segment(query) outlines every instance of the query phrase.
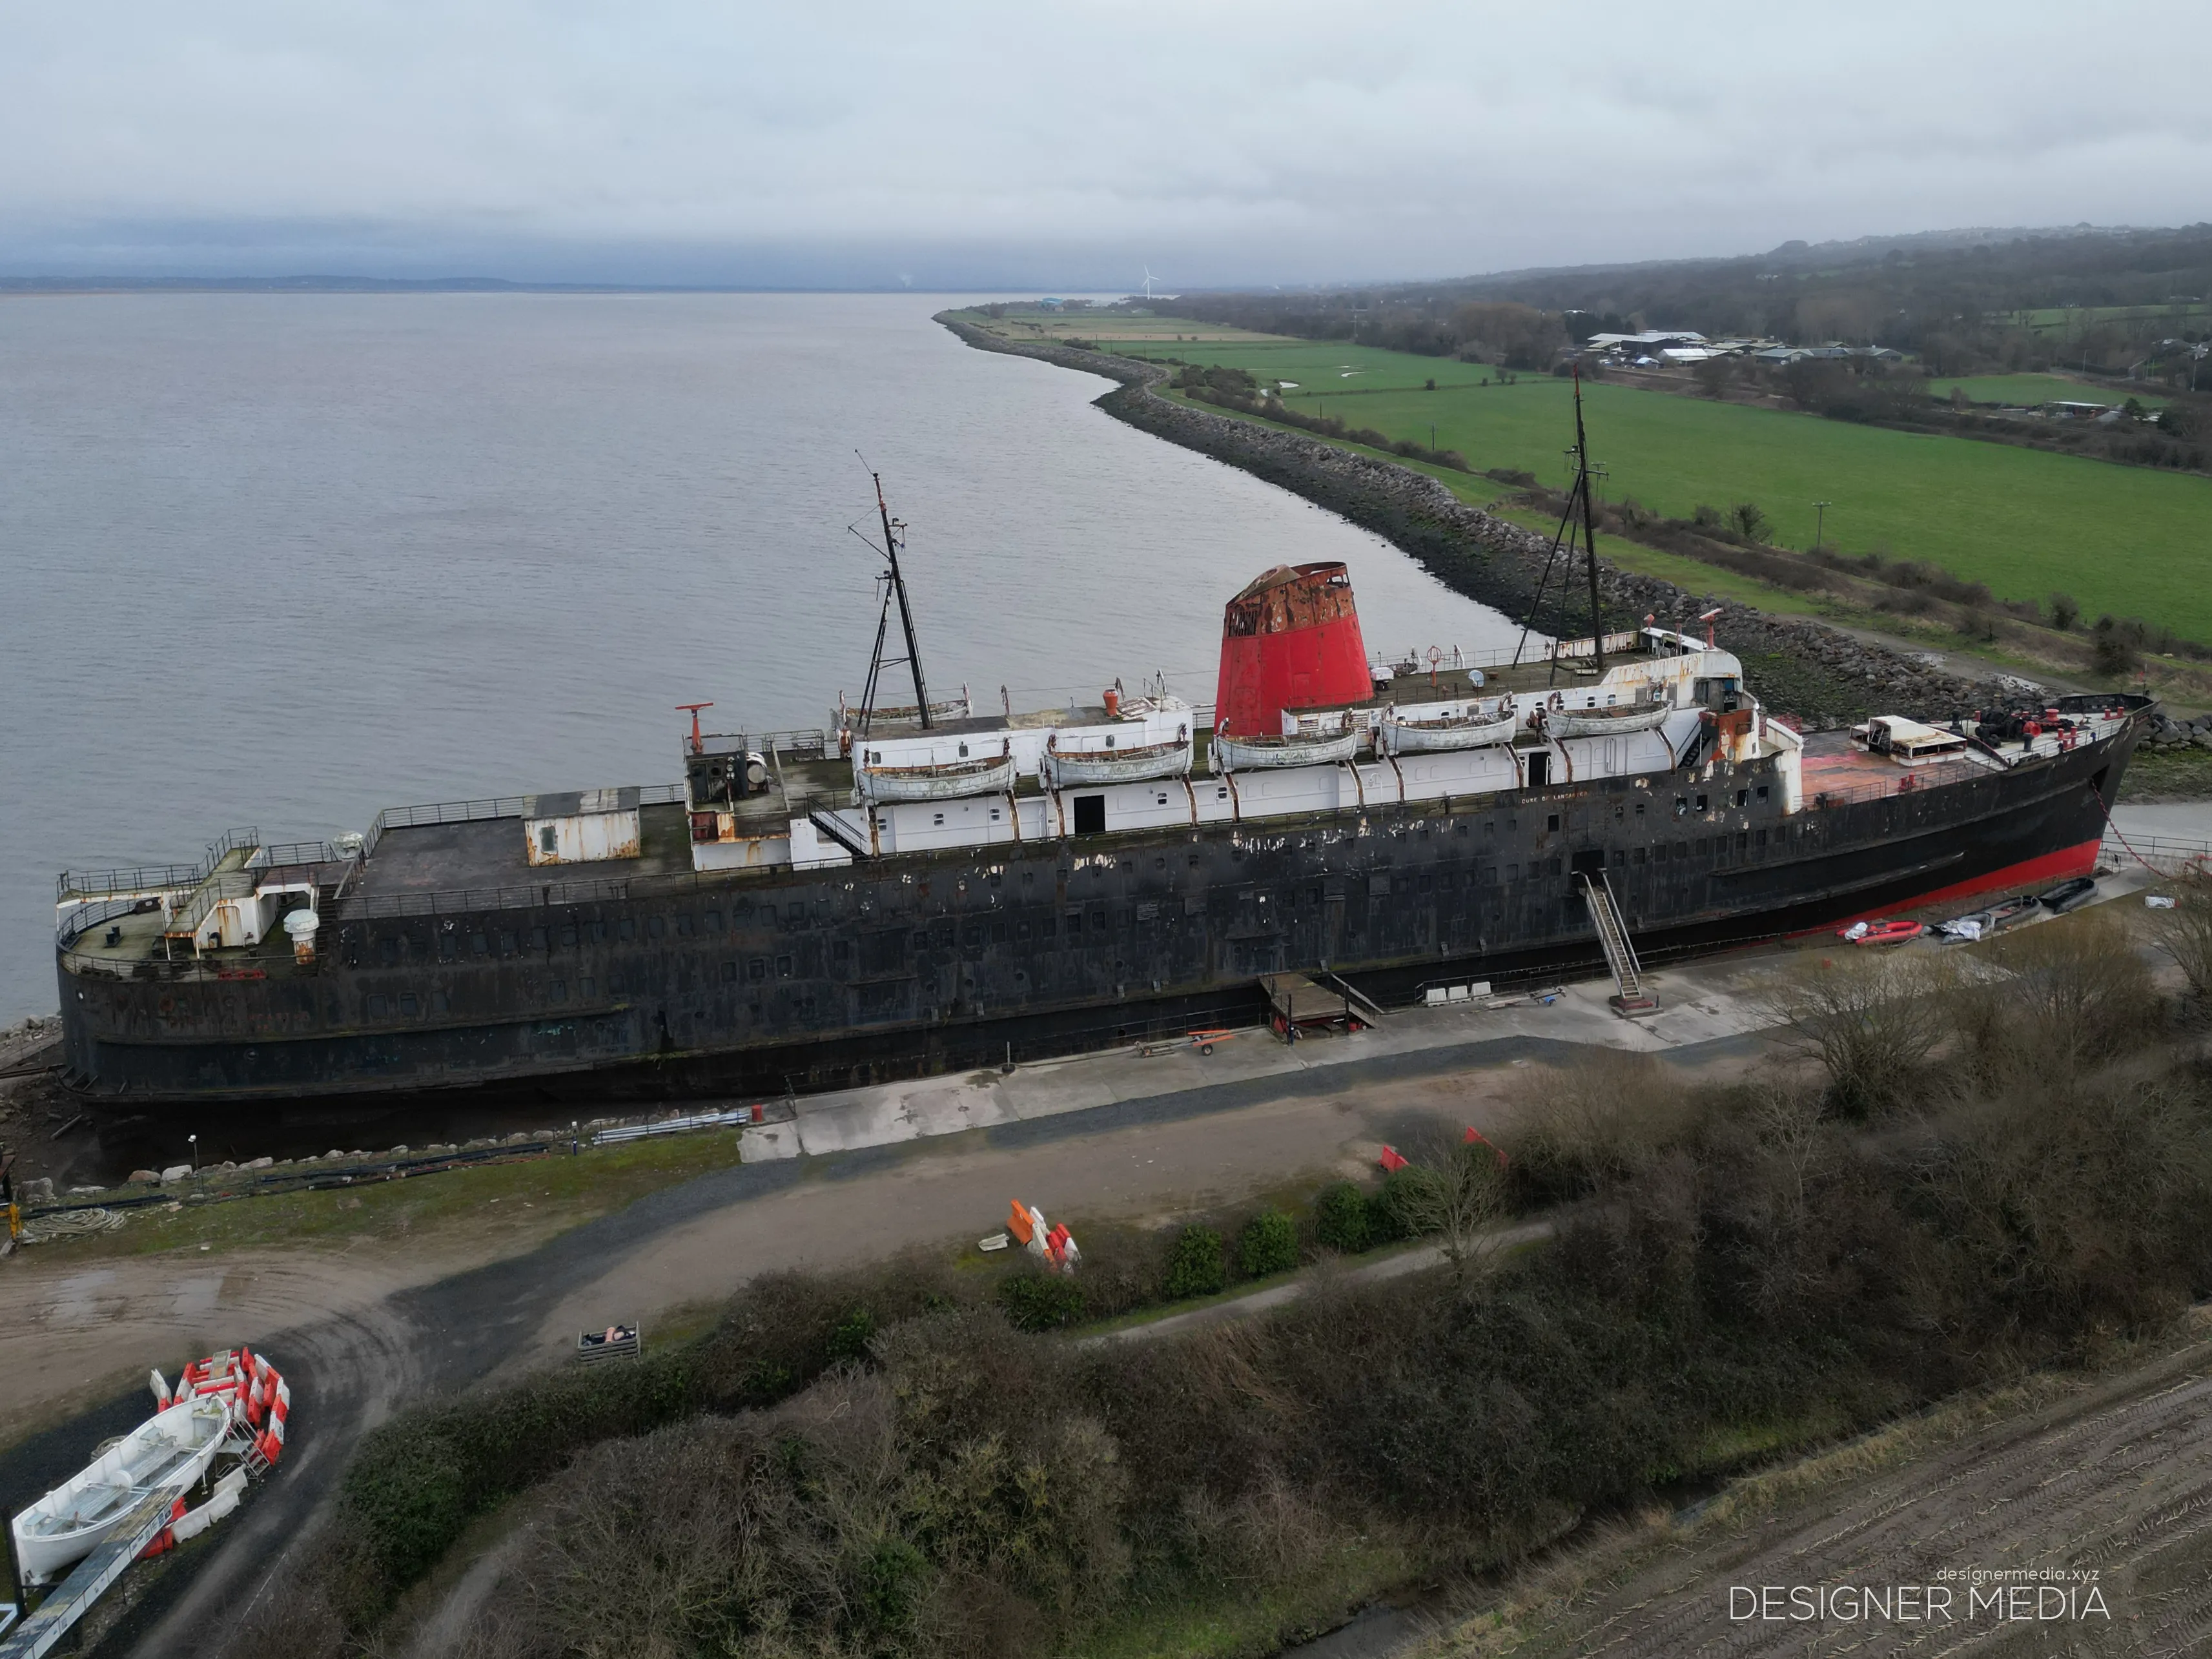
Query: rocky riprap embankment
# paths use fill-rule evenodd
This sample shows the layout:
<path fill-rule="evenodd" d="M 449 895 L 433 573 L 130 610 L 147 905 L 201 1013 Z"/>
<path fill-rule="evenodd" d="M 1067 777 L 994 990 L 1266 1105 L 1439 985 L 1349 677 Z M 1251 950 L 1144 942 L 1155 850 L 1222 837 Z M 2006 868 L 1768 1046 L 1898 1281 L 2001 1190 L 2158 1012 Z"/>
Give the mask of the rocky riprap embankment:
<path fill-rule="evenodd" d="M 2190 747 L 2212 751 L 2212 714 L 2206 714 L 2190 720 L 2177 720 L 2161 712 L 2154 714 L 2151 726 L 2143 740 L 2146 746 L 2156 749 L 2177 750 Z"/>
<path fill-rule="evenodd" d="M 1116 380 L 1121 386 L 1097 400 L 1102 409 L 1134 426 L 1253 473 L 1387 538 L 1454 590 L 1516 618 L 1528 617 L 1551 551 L 1549 539 L 1458 501 L 1442 483 L 1423 474 L 1288 430 L 1212 413 L 1154 393 L 1168 372 L 1159 365 L 1063 345 L 1006 340 L 947 313 L 939 320 L 978 349 L 1026 356 Z M 1654 617 L 1665 624 L 1688 627 L 1701 611 L 1722 605 L 1721 631 L 1765 701 L 1815 727 L 1837 726 L 1879 711 L 1940 720 L 2006 698 L 1995 681 L 1974 682 L 1805 619 L 1775 617 L 1607 565 L 1601 559 L 1601 602 L 1614 627 Z M 1587 579 L 1579 574 L 1563 594 L 1562 571 L 1554 569 L 1539 623 L 1551 632 L 1586 629 Z"/>

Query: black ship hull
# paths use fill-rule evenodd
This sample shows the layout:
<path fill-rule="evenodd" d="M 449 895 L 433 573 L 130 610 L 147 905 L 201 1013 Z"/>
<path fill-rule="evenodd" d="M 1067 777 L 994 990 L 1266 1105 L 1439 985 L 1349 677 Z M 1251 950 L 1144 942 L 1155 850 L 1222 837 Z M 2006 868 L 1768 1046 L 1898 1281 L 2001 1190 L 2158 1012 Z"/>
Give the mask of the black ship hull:
<path fill-rule="evenodd" d="M 132 1113 L 176 1103 L 287 1103 L 347 1096 L 622 1100 L 816 1091 L 933 1071 L 966 1069 L 1257 1017 L 1263 973 L 1331 969 L 1386 1001 L 1434 983 L 1556 973 L 1602 960 L 1576 874 L 1603 867 L 1645 961 L 1816 928 L 1921 901 L 2081 873 L 2091 868 L 2137 728 L 2130 722 L 2110 737 L 2035 763 L 1920 791 L 1784 810 L 1773 760 L 1716 765 L 1696 779 L 1665 775 L 1242 825 L 1066 839 L 806 872 L 687 878 L 592 903 L 531 903 L 386 919 L 344 916 L 312 971 L 240 977 L 148 962 L 125 975 L 60 961 L 61 1000 L 71 1082 L 97 1105 Z"/>

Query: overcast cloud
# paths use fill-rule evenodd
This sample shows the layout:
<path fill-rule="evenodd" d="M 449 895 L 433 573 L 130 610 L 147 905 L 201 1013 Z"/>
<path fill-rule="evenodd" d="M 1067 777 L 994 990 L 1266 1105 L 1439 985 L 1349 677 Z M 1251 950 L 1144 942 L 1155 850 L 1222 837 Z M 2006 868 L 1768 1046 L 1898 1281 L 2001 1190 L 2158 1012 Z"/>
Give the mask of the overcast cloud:
<path fill-rule="evenodd" d="M 1146 264 L 1169 284 L 1322 281 L 1765 249 L 1778 243 L 1968 225 L 2172 224 L 2212 217 L 2212 100 L 2204 96 L 2203 9 L 2179 3 L 1729 5 L 1320 4 L 1295 0 L 933 4 L 531 3 L 531 0 L 219 0 L 8 4 L 0 58 L 0 271 L 50 274 L 495 274 L 532 278 L 817 285 L 1128 285 Z"/>

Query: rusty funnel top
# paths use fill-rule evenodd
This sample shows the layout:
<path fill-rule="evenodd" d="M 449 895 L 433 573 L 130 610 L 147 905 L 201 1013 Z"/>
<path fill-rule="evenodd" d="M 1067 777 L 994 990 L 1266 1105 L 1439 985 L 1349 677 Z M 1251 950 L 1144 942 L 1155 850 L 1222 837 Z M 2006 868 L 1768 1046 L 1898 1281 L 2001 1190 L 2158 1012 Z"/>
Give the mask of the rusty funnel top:
<path fill-rule="evenodd" d="M 1232 736 L 1277 735 L 1285 712 L 1344 705 L 1364 700 L 1371 688 L 1365 650 L 1346 566 L 1340 562 L 1274 567 L 1248 585 L 1226 605 L 1216 701 L 1216 728 Z"/>

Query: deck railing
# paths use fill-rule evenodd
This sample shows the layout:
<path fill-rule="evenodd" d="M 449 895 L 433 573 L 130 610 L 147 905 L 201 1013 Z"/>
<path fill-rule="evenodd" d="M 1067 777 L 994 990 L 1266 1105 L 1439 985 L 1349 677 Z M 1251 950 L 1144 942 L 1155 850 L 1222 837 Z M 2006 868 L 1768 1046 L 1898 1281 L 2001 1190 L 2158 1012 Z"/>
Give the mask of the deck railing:
<path fill-rule="evenodd" d="M 73 898 L 100 898 L 125 893 L 140 894 L 193 887 L 206 878 L 231 851 L 260 846 L 260 831 L 252 827 L 232 828 L 210 847 L 205 856 L 196 865 L 149 866 L 93 872 L 63 872 L 57 880 L 57 903 L 65 903 Z"/>
<path fill-rule="evenodd" d="M 73 941 L 92 929 L 135 912 L 142 899 L 134 896 L 89 900 L 66 911 L 58 920 L 56 933 L 58 945 L 65 951 Z"/>

